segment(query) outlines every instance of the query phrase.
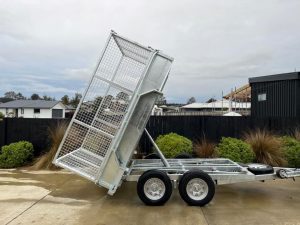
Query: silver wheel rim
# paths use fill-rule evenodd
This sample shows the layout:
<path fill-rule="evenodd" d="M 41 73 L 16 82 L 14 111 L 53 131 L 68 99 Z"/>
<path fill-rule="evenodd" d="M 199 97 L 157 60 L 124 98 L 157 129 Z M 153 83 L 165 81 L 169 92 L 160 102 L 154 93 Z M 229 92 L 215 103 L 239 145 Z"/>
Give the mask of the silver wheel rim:
<path fill-rule="evenodd" d="M 287 178 L 287 172 L 285 170 L 281 169 L 280 168 L 279 173 L 280 177 L 283 178 Z"/>
<path fill-rule="evenodd" d="M 207 183 L 203 180 L 199 178 L 195 178 L 193 179 L 192 179 L 187 183 L 186 188 L 187 195 L 192 199 L 197 201 L 202 200 L 206 197 L 208 193 L 208 188 L 209 190 Z"/>
<path fill-rule="evenodd" d="M 147 198 L 148 198 L 151 200 L 158 200 L 162 198 L 164 196 L 166 189 L 164 182 L 161 179 L 157 178 L 151 178 L 147 180 L 144 185 L 144 192 Z"/>

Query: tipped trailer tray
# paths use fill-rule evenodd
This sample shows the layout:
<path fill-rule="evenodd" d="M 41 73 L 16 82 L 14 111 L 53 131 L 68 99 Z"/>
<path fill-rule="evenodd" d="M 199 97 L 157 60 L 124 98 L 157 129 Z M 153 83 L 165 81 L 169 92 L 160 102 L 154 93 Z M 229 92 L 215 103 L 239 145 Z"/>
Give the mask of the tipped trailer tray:
<path fill-rule="evenodd" d="M 170 198 L 173 188 L 177 186 L 181 196 L 188 204 L 202 206 L 208 203 L 214 196 L 216 184 L 227 184 L 239 182 L 274 179 L 279 178 L 292 178 L 300 175 L 300 170 L 291 168 L 277 168 L 259 164 L 241 165 L 228 159 L 166 159 L 161 152 L 145 128 L 156 100 L 162 95 L 163 88 L 167 80 L 173 59 L 160 51 L 152 48 L 143 46 L 119 35 L 112 31 L 109 36 L 94 73 L 69 125 L 53 161 L 54 164 L 69 170 L 108 189 L 108 194 L 113 195 L 123 181 L 137 181 L 137 191 L 140 198 L 147 205 L 162 205 Z M 133 153 L 143 132 L 148 135 L 160 159 L 131 160 Z"/>

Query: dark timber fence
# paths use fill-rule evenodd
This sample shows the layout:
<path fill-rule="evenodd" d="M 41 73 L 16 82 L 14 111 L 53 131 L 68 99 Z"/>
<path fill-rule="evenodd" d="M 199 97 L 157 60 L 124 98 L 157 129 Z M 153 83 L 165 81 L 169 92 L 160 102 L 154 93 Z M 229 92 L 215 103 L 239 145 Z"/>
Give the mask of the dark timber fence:
<path fill-rule="evenodd" d="M 251 130 L 257 128 L 265 128 L 280 134 L 288 134 L 296 127 L 300 126 L 300 118 L 265 118 L 243 117 L 206 116 L 152 116 L 147 124 L 147 128 L 154 139 L 159 135 L 174 132 L 192 139 L 193 141 L 202 138 L 204 135 L 207 139 L 218 142 L 222 136 L 240 138 L 245 131 Z M 61 120 L 59 119 L 35 119 L 13 118 L 7 118 L 0 122 L 0 146 L 21 140 L 26 140 L 32 142 L 35 148 L 37 155 L 44 151 L 49 147 L 50 143 L 48 139 L 48 127 L 53 126 Z M 151 150 L 151 145 L 144 133 L 139 143 L 140 151 L 147 153 Z M 70 120 L 66 119 L 65 121 L 69 122 Z"/>

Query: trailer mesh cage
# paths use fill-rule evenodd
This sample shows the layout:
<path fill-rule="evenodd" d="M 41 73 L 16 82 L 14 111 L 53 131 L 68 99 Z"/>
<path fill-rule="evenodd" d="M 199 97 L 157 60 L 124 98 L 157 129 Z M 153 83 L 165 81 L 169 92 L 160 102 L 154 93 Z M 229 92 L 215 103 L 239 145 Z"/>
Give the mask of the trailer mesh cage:
<path fill-rule="evenodd" d="M 104 161 L 122 135 L 122 126 L 124 127 L 132 115 L 137 100 L 138 91 L 144 78 L 148 71 L 156 51 L 148 47 L 144 47 L 134 42 L 128 40 L 112 32 L 109 37 L 96 69 L 90 81 L 89 85 L 80 102 L 60 146 L 54 162 L 55 164 L 75 172 L 93 181 L 97 181 Z"/>

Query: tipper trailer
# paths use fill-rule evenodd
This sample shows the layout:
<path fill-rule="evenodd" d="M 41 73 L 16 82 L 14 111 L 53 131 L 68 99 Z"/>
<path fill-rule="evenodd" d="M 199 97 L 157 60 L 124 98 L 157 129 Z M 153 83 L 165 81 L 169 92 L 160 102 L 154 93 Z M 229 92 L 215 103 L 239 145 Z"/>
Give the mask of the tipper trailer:
<path fill-rule="evenodd" d="M 156 100 L 161 95 L 169 74 L 173 58 L 164 54 L 160 51 L 150 47 L 146 47 L 121 36 L 112 31 L 109 36 L 94 73 L 69 125 L 54 159 L 54 164 L 69 170 L 108 189 L 108 194 L 113 195 L 123 181 L 137 181 L 137 194 L 146 205 L 163 205 L 170 197 L 174 187 L 178 187 L 181 198 L 190 205 L 203 206 L 211 201 L 215 193 L 215 185 L 227 184 L 241 182 L 270 180 L 280 178 L 293 178 L 300 175 L 300 169 L 275 167 L 261 164 L 255 164 L 241 165 L 228 159 L 219 158 L 213 159 L 198 159 L 194 158 L 166 159 L 145 128 Z M 143 131 L 149 137 L 160 159 L 131 159 Z"/>

